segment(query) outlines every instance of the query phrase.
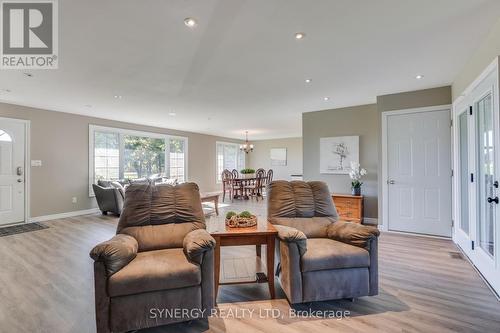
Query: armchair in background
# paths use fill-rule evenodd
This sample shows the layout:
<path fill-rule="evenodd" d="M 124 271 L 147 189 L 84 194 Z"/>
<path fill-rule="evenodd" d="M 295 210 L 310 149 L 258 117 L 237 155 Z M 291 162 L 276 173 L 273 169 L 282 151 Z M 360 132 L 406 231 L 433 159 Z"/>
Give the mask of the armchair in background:
<path fill-rule="evenodd" d="M 125 190 L 122 184 L 116 181 L 112 181 L 98 180 L 98 184 L 92 184 L 94 194 L 99 208 L 104 215 L 110 212 L 119 216 L 122 212 L 123 204 L 124 204 Z"/>

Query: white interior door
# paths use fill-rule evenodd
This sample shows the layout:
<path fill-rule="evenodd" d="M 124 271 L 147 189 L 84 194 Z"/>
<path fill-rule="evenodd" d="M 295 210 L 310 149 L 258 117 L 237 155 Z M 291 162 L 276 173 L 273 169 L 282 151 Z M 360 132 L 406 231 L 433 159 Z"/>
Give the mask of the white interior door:
<path fill-rule="evenodd" d="M 452 226 L 451 209 L 451 150 L 450 109 L 441 109 L 433 111 L 391 114 L 387 116 L 387 146 L 388 226 L 389 230 L 451 237 Z"/>
<path fill-rule="evenodd" d="M 25 140 L 26 136 L 26 124 L 17 120 L 0 119 L 0 225 L 16 223 L 25 221 L 25 171 L 26 167 L 25 154 L 26 144 Z"/>

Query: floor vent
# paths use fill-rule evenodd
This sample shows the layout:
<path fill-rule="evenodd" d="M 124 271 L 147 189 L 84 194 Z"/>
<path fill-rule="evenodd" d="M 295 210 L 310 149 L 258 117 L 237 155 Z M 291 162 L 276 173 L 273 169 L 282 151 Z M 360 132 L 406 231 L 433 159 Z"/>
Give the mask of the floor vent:
<path fill-rule="evenodd" d="M 8 236 L 22 233 L 40 230 L 46 229 L 49 227 L 40 223 L 26 223 L 28 224 L 23 224 L 19 225 L 11 226 L 0 228 L 0 237 Z"/>
<path fill-rule="evenodd" d="M 449 252 L 450 257 L 454 259 L 459 259 L 464 260 L 464 258 L 462 254 L 463 253 L 457 252 Z"/>

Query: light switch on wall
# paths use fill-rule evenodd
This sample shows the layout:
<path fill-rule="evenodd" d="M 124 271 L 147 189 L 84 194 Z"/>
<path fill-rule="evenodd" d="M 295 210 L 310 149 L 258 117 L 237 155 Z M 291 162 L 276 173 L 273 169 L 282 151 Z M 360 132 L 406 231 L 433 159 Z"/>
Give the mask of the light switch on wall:
<path fill-rule="evenodd" d="M 31 166 L 34 167 L 41 167 L 42 165 L 42 161 L 40 160 L 31 160 Z"/>
<path fill-rule="evenodd" d="M 72 197 L 72 203 L 77 203 L 77 197 Z"/>

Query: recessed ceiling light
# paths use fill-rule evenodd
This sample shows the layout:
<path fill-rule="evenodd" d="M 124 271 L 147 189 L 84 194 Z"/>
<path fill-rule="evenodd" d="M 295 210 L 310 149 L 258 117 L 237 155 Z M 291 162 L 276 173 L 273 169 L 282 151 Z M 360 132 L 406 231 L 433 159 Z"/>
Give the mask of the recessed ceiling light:
<path fill-rule="evenodd" d="M 189 18 L 189 17 L 184 19 L 184 23 L 187 27 L 192 28 L 193 28 L 197 26 L 197 21 L 193 18 Z"/>
<path fill-rule="evenodd" d="M 122 95 L 114 95 L 114 98 L 117 99 L 122 99 Z"/>
<path fill-rule="evenodd" d="M 327 101 L 331 98 L 327 97 L 324 97 L 323 100 L 325 101 Z"/>
<path fill-rule="evenodd" d="M 417 75 L 416 78 L 417 79 L 419 80 L 424 78 L 424 75 Z"/>
<path fill-rule="evenodd" d="M 300 32 L 299 32 L 295 34 L 295 39 L 299 40 L 304 39 L 306 35 L 304 34 L 306 33 Z"/>
<path fill-rule="evenodd" d="M 312 81 L 312 79 L 305 79 L 306 84 L 307 83 L 311 83 Z"/>
<path fill-rule="evenodd" d="M 25 76 L 29 77 L 33 77 L 33 74 L 26 72 L 22 74 L 26 75 Z"/>
<path fill-rule="evenodd" d="M 170 116 L 176 116 L 176 113 L 175 112 L 171 112 L 167 114 Z"/>

